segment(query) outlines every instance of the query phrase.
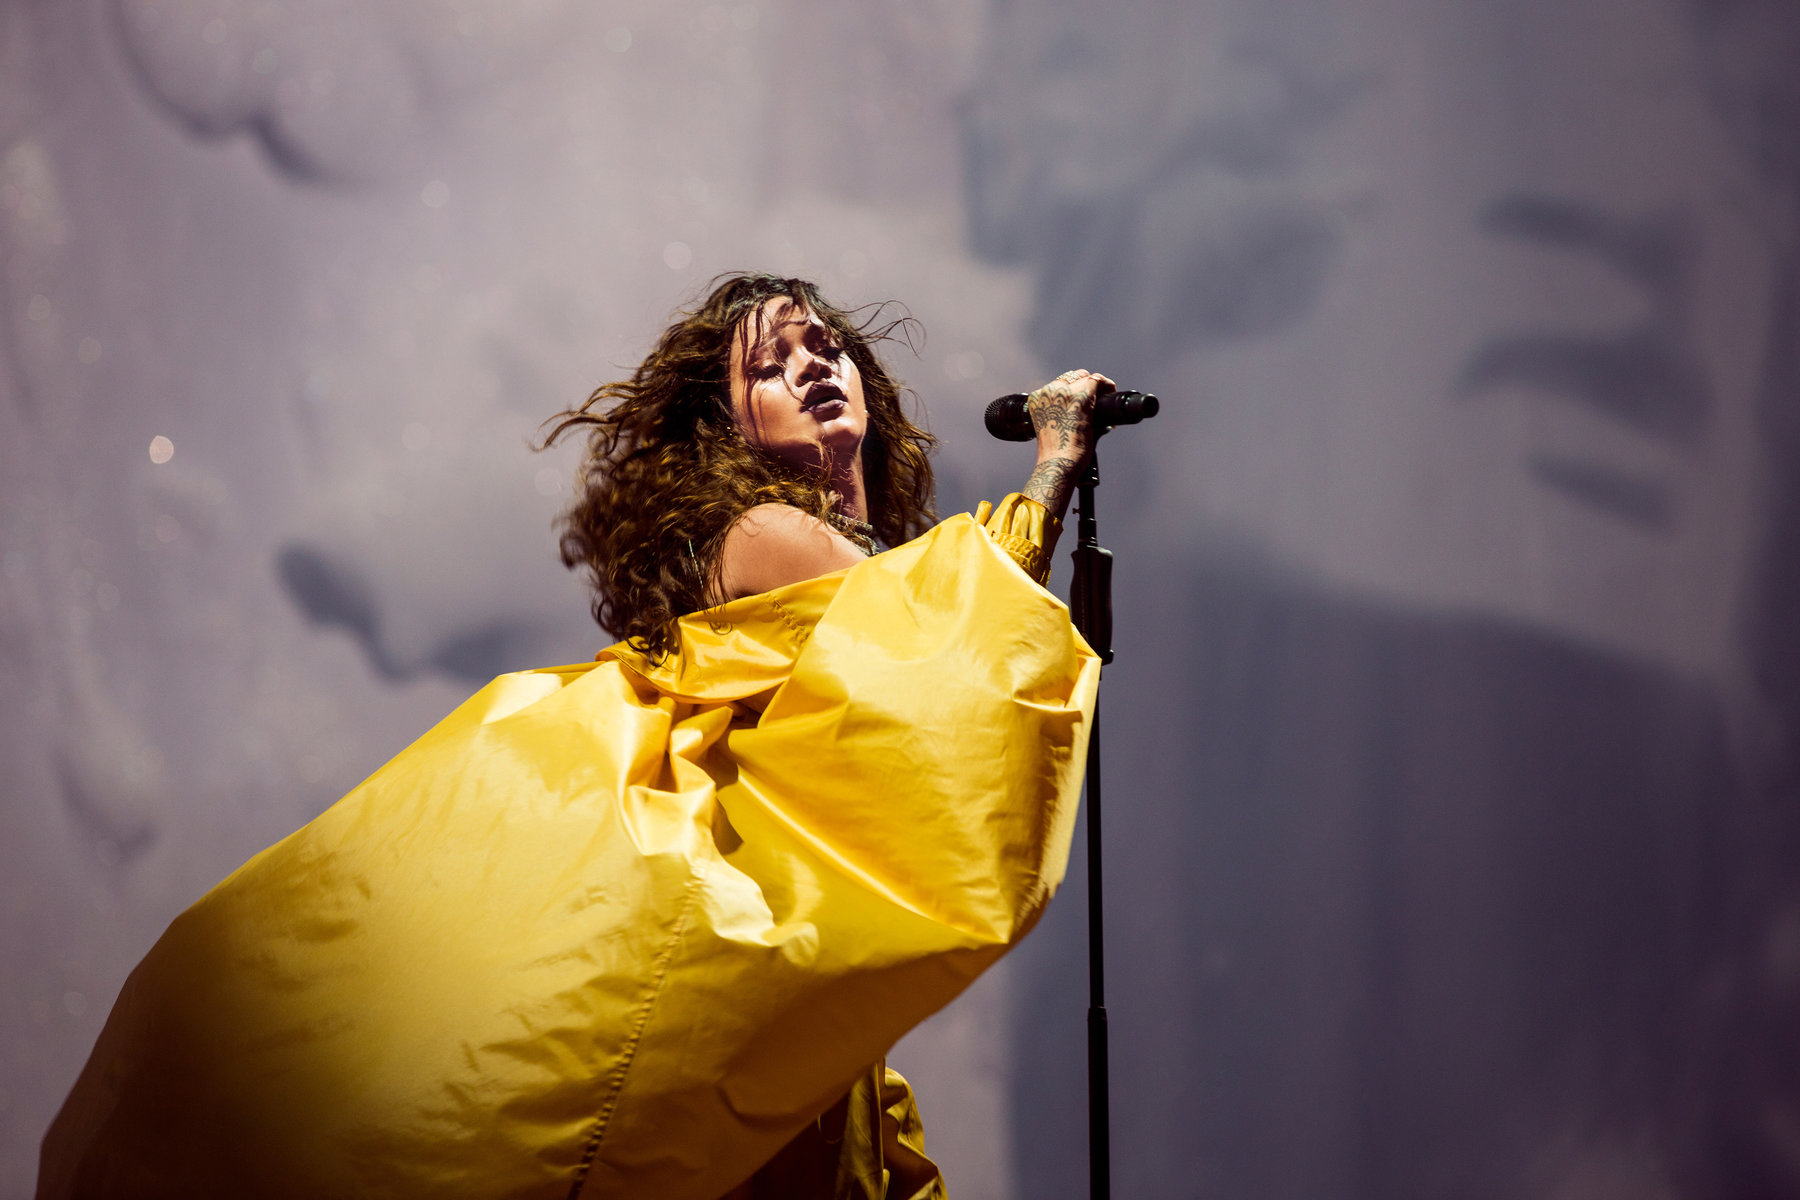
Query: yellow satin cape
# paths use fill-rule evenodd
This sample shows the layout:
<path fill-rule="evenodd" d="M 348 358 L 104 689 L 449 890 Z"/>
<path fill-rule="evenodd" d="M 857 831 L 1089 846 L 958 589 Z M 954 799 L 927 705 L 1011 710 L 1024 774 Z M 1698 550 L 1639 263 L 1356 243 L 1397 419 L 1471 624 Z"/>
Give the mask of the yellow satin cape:
<path fill-rule="evenodd" d="M 1021 570 L 1043 510 L 1011 496 L 982 525 L 964 516 L 850 569 L 683 619 L 678 653 L 658 664 L 620 643 L 591 663 L 501 675 L 320 817 L 247 863 L 178 918 L 128 979 L 90 1060 L 44 1143 L 39 1197 L 474 1197 L 711 1199 L 729 1191 L 830 1106 L 910 1027 L 949 1001 L 1031 927 L 1065 870 L 1098 667 L 1061 605 Z"/>

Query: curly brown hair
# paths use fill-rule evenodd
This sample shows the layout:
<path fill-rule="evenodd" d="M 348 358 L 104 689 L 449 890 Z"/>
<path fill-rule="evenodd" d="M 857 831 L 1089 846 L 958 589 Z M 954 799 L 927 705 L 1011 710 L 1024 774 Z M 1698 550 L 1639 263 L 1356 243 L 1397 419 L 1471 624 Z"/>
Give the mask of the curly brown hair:
<path fill-rule="evenodd" d="M 747 318 L 759 317 L 765 302 L 781 296 L 820 319 L 840 341 L 861 375 L 869 425 L 860 450 L 871 524 L 882 541 L 893 546 L 920 534 L 935 522 L 933 476 L 928 456 L 936 440 L 901 410 L 902 385 L 880 364 L 873 347 L 900 334 L 909 343 L 916 323 L 908 314 L 890 320 L 886 303 L 847 312 L 825 301 L 811 281 L 742 271 L 716 277 L 707 296 L 668 327 L 631 378 L 601 385 L 580 407 L 550 417 L 542 449 L 576 429 L 587 430 L 587 452 L 578 476 L 576 499 L 557 521 L 564 565 L 588 571 L 594 618 L 606 630 L 661 660 L 672 648 L 677 618 L 721 603 L 717 565 L 726 533 L 741 514 L 759 503 L 783 502 L 826 519 L 836 499 L 822 468 L 809 472 L 777 460 L 744 439 L 733 417 L 728 366 L 732 341 Z"/>

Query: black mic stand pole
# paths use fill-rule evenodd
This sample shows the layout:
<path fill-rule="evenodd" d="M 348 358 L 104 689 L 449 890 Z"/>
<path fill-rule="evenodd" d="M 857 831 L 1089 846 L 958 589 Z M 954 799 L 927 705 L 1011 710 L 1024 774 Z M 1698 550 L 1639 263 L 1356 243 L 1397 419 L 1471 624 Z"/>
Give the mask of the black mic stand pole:
<path fill-rule="evenodd" d="M 1110 1200 L 1110 1150 L 1107 1023 L 1104 996 L 1103 908 L 1102 899 L 1100 711 L 1097 697 L 1087 748 L 1085 784 L 1087 811 L 1088 899 L 1090 1004 L 1087 1017 L 1088 1049 L 1090 1189 L 1092 1200 Z M 1094 490 L 1099 481 L 1097 447 L 1077 483 L 1078 539 L 1072 555 L 1073 571 L 1070 594 L 1072 622 L 1104 665 L 1112 661 L 1111 552 L 1098 545 Z"/>
<path fill-rule="evenodd" d="M 1085 781 L 1087 816 L 1090 996 L 1088 1035 L 1090 1187 L 1092 1200 L 1110 1200 L 1110 1151 L 1107 1022 L 1104 1001 L 1101 811 L 1101 763 L 1098 695 L 1088 738 Z M 1156 395 L 1118 391 L 1097 399 L 1093 424 L 1095 447 L 1077 480 L 1078 541 L 1074 551 L 1070 603 L 1072 622 L 1104 666 L 1112 661 L 1112 554 L 1098 544 L 1095 493 L 1099 480 L 1096 442 L 1111 428 L 1156 417 L 1161 405 Z M 999 398 L 988 406 L 983 420 L 989 433 L 1002 440 L 1029 441 L 1036 435 L 1027 394 L 1017 393 Z"/>

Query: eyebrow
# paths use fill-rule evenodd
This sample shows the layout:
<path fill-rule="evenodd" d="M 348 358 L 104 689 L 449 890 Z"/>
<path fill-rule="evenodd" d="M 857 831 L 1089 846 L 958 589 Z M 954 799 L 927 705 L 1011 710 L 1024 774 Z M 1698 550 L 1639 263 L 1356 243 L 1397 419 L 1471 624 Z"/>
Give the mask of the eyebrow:
<path fill-rule="evenodd" d="M 776 323 L 768 328 L 762 338 L 748 348 L 745 360 L 747 365 L 754 362 L 775 344 L 775 335 L 781 330 L 791 325 L 800 325 L 810 328 L 815 325 L 824 331 L 826 338 L 834 343 L 840 340 L 831 328 L 813 314 L 808 313 L 809 319 L 790 318 Z"/>

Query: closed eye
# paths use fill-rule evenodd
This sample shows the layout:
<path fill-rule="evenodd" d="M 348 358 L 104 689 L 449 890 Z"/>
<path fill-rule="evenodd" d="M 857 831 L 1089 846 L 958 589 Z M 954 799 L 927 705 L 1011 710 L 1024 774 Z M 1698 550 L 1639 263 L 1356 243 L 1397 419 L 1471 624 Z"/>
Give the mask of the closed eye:
<path fill-rule="evenodd" d="M 805 341 L 810 351 L 815 355 L 830 361 L 836 361 L 844 352 L 843 348 L 835 339 L 827 327 L 814 323 L 805 332 Z"/>

